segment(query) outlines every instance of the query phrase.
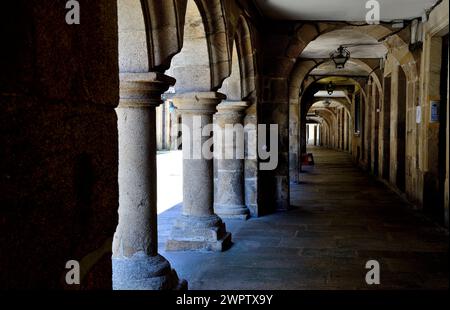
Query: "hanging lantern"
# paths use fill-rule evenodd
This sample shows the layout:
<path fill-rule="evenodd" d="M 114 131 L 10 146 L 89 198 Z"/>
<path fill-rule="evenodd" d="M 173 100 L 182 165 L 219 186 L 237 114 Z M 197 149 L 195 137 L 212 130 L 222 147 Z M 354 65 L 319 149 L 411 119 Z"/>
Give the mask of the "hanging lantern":
<path fill-rule="evenodd" d="M 350 58 L 350 53 L 345 47 L 341 46 L 336 50 L 336 51 L 330 54 L 331 59 L 332 59 L 335 64 L 337 69 L 344 69 L 345 67 L 345 65 Z"/>
<path fill-rule="evenodd" d="M 335 88 L 332 82 L 329 82 L 328 86 L 327 84 L 327 89 L 326 89 L 329 96 L 333 95 Z"/>

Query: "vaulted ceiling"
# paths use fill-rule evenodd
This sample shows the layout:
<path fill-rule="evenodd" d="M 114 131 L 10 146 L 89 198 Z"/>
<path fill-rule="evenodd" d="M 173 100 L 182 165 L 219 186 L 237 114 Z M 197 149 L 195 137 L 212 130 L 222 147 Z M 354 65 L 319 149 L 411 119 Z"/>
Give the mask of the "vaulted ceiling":
<path fill-rule="evenodd" d="M 334 0 L 330 1 L 320 0 L 252 0 L 263 16 L 270 19 L 286 21 L 335 22 L 347 23 L 348 26 L 324 33 L 309 43 L 302 52 L 299 58 L 308 59 L 314 59 L 319 64 L 308 74 L 316 79 L 327 77 L 366 77 L 376 69 L 380 67 L 380 60 L 385 58 L 388 51 L 384 43 L 377 38 L 368 34 L 364 31 L 360 31 L 358 25 L 366 25 L 366 16 L 371 7 L 366 7 L 370 0 Z M 405 21 L 404 25 L 408 25 L 409 20 L 423 17 L 440 0 L 377 0 L 380 5 L 380 18 L 382 22 L 387 23 Z M 335 64 L 330 60 L 330 54 L 336 50 L 343 45 L 350 53 L 350 58 L 343 69 L 337 69 Z M 321 91 L 317 96 L 341 97 L 344 95 L 336 92 L 331 96 Z M 345 81 L 334 81 L 335 85 L 344 85 Z M 397 27 L 400 31 L 402 27 L 391 25 L 394 33 Z"/>
<path fill-rule="evenodd" d="M 335 0 L 331 1 L 309 0 L 254 0 L 257 6 L 264 15 L 269 18 L 283 20 L 297 20 L 320 21 L 364 21 L 367 13 L 366 4 L 369 1 L 363 0 Z M 377 0 L 380 4 L 381 21 L 389 21 L 401 19 L 411 19 L 421 17 L 425 11 L 431 8 L 439 0 Z"/>
<path fill-rule="evenodd" d="M 347 49 L 350 51 L 353 58 L 382 58 L 386 55 L 387 51 L 385 46 L 372 37 L 363 33 L 350 29 L 343 29 L 337 30 L 322 35 L 314 41 L 310 42 L 301 55 L 302 58 L 329 58 L 330 53 L 336 50 L 341 45 L 348 45 Z"/>

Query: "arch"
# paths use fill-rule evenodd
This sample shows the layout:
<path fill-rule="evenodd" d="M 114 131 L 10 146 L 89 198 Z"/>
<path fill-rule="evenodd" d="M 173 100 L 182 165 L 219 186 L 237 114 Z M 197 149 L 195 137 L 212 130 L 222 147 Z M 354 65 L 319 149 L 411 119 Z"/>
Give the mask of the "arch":
<path fill-rule="evenodd" d="M 192 0 L 188 0 L 185 13 L 184 36 L 183 47 L 180 52 L 173 57 L 170 69 L 167 72 L 168 75 L 174 77 L 177 81 L 173 90 L 175 93 L 196 92 L 200 91 L 207 92 L 211 90 L 212 86 L 212 77 L 206 33 L 204 20 L 196 1 Z"/>
<path fill-rule="evenodd" d="M 321 123 L 325 121 L 322 117 L 318 116 L 309 116 L 308 118 L 307 116 L 307 121 L 313 121 L 317 123 L 318 124 L 323 124 Z"/>
<path fill-rule="evenodd" d="M 256 103 L 257 95 L 256 91 L 257 83 L 257 71 L 256 50 L 254 47 L 253 36 L 250 29 L 250 25 L 245 16 L 240 15 L 237 23 L 236 30 L 234 33 L 234 43 L 232 47 L 233 53 L 231 62 L 232 66 L 231 75 L 223 81 L 222 87 L 219 91 L 227 95 L 228 99 L 233 100 L 247 100 L 252 103 Z"/>
<path fill-rule="evenodd" d="M 314 104 L 318 102 L 323 101 L 323 98 L 315 98 L 314 95 L 319 89 L 315 80 L 307 86 L 303 92 L 301 97 L 299 101 L 300 111 L 300 119 L 299 123 L 300 139 L 299 145 L 300 153 L 306 153 L 306 146 L 305 142 L 306 136 L 306 128 L 305 124 L 306 118 L 308 112 Z M 349 98 L 329 98 L 341 106 L 342 106 L 344 110 L 346 115 L 348 115 L 349 122 L 350 124 L 353 118 L 351 111 L 352 111 L 351 102 Z M 358 82 L 354 80 L 349 78 L 351 80 L 356 84 Z"/>
<path fill-rule="evenodd" d="M 225 11 L 221 0 L 195 0 L 203 20 L 208 47 L 211 75 L 211 90 L 216 91 L 221 87 L 223 82 L 231 73 L 232 66 L 231 62 L 232 54 L 232 48 L 233 40 L 228 39 L 230 38 L 229 31 L 225 16 Z M 227 42 L 224 44 L 221 42 Z"/>
<path fill-rule="evenodd" d="M 327 123 L 330 128 L 334 125 L 336 118 L 336 113 L 329 109 L 325 108 L 318 108 L 314 109 L 321 118 Z"/>
<path fill-rule="evenodd" d="M 302 111 L 301 116 L 305 115 L 314 103 L 321 101 L 323 101 L 323 98 L 315 98 L 314 95 L 318 89 L 317 86 L 317 80 L 314 80 L 314 82 L 310 83 L 305 89 L 299 101 L 300 105 L 300 111 Z M 350 115 L 351 117 L 352 105 L 350 98 L 346 97 L 345 100 L 342 98 L 329 98 L 331 100 L 338 103 L 343 106 Z M 359 85 L 362 93 L 363 92 L 363 88 L 359 82 L 349 76 L 348 80 L 353 82 L 355 85 Z"/>
<path fill-rule="evenodd" d="M 418 93 L 417 86 L 418 77 L 417 70 L 417 64 L 414 56 L 409 50 L 409 45 L 401 38 L 407 32 L 405 31 L 389 36 L 393 31 L 387 27 L 382 25 L 350 26 L 345 26 L 337 24 L 327 24 L 323 29 L 315 38 L 317 38 L 324 34 L 329 33 L 335 30 L 346 29 L 350 29 L 370 36 L 379 41 L 386 39 L 383 43 L 386 47 L 391 58 L 395 59 L 400 65 L 407 75 L 408 85 L 407 96 L 408 110 L 412 110 Z M 309 75 L 313 70 L 330 61 L 330 59 L 296 59 L 290 75 L 289 86 L 289 99 L 292 105 L 298 102 L 299 95 L 316 82 L 316 79 L 307 79 Z M 358 59 L 349 60 L 368 73 L 370 79 L 372 78 L 381 97 L 383 92 L 382 82 L 385 72 L 375 66 L 370 66 L 366 61 Z M 290 47 L 297 46 L 297 56 L 300 56 L 305 47 L 297 45 L 295 39 L 291 39 Z M 364 87 L 361 87 L 366 104 L 369 101 L 368 96 L 365 92 Z M 301 27 L 298 31 L 302 32 L 305 28 Z M 320 23 L 316 30 L 321 28 Z M 294 50 L 287 48 L 291 52 Z"/>
<path fill-rule="evenodd" d="M 255 103 L 257 96 L 258 74 L 257 58 L 255 45 L 253 32 L 251 24 L 247 20 L 245 16 L 241 15 L 238 20 L 235 36 L 235 42 L 239 59 L 241 76 L 241 94 L 243 100 L 249 100 Z"/>
<path fill-rule="evenodd" d="M 339 105 L 345 108 L 347 112 L 351 113 L 351 104 L 349 100 L 345 100 L 342 98 L 334 98 L 329 100 L 332 104 L 334 103 Z M 322 99 L 318 98 L 314 100 L 313 99 L 310 109 L 313 108 L 314 105 L 318 103 L 322 103 L 325 101 Z"/>
<path fill-rule="evenodd" d="M 247 109 L 244 121 L 245 126 L 256 128 L 258 123 L 257 106 L 257 101 L 259 96 L 258 87 L 258 74 L 257 57 L 255 45 L 255 32 L 254 25 L 250 23 L 244 15 L 240 15 L 238 19 L 234 34 L 234 41 L 237 54 L 237 61 L 239 62 L 240 74 L 241 97 L 243 101 L 248 101 L 251 106 Z M 254 159 L 245 161 L 245 200 L 252 216 L 258 216 L 260 212 L 258 204 L 258 178 L 257 159 Z M 245 141 L 246 147 L 250 152 L 256 154 L 257 137 L 247 134 Z"/>
<path fill-rule="evenodd" d="M 330 59 L 301 59 L 297 61 L 290 77 L 289 88 L 289 93 L 290 101 L 297 101 L 300 95 L 308 85 L 304 85 L 305 80 L 309 75 L 312 71 L 320 67 L 320 66 L 328 64 L 332 62 Z M 381 89 L 381 83 L 379 78 L 375 71 L 378 69 L 372 67 L 364 61 L 359 59 L 352 59 L 348 62 L 350 62 L 356 65 L 368 73 L 369 77 L 372 77 L 378 88 Z M 351 79 L 351 76 L 348 77 Z"/>
<path fill-rule="evenodd" d="M 272 65 L 265 68 L 265 73 L 271 76 L 287 78 L 290 74 L 295 63 L 300 56 L 302 51 L 304 50 L 309 43 L 318 37 L 327 30 L 335 29 L 339 25 L 330 23 L 318 23 L 316 24 L 307 23 L 301 24 L 294 30 L 294 35 L 289 36 L 287 44 L 285 46 L 280 46 L 281 50 L 274 56 L 273 54 L 265 56 L 264 63 L 268 63 Z M 278 58 L 274 61 L 273 57 Z M 267 59 L 269 56 L 271 59 Z"/>
<path fill-rule="evenodd" d="M 232 68 L 231 75 L 225 79 L 219 92 L 225 94 L 228 100 L 238 101 L 242 99 L 242 84 L 241 80 L 242 74 L 240 68 L 240 63 L 236 46 L 236 44 L 233 45 L 232 64 Z"/>
<path fill-rule="evenodd" d="M 300 99 L 300 124 L 301 138 L 299 139 L 303 139 L 302 132 L 305 128 L 304 127 L 305 118 L 308 111 L 309 111 L 313 104 L 323 100 L 323 99 L 314 97 L 315 92 L 319 89 L 317 86 L 316 80 L 313 80 L 305 89 L 301 98 Z M 341 105 L 344 109 L 349 120 L 350 125 L 353 121 L 353 110 L 352 103 L 350 98 L 346 97 L 347 98 L 330 98 L 330 100 L 333 100 Z M 361 91 L 364 95 L 364 90 L 361 84 L 357 81 L 349 77 L 348 80 L 352 81 L 353 84 L 360 86 Z M 302 142 L 300 142 L 300 147 L 303 152 L 304 150 L 304 146 L 302 146 Z M 291 114 L 289 118 L 293 117 Z"/>
<path fill-rule="evenodd" d="M 164 72 L 169 69 L 173 56 L 180 52 L 183 45 L 183 39 L 186 7 L 187 5 L 187 0 L 171 0 L 167 1 L 153 0 L 140 0 L 145 24 L 146 39 L 149 71 Z M 121 1 L 130 1 L 128 0 L 118 0 Z"/>
<path fill-rule="evenodd" d="M 118 35 L 119 71 L 123 72 L 142 73 L 151 71 L 160 65 L 164 61 L 156 59 L 158 55 L 154 55 L 154 50 L 151 45 L 148 48 L 148 33 L 146 23 L 146 15 L 143 9 L 145 3 L 138 0 L 117 0 L 118 20 Z"/>
<path fill-rule="evenodd" d="M 129 18 L 131 29 L 139 31 L 139 41 L 141 46 L 145 41 L 145 52 L 140 52 L 139 61 L 145 64 L 147 71 L 163 73 L 170 68 L 173 57 L 182 51 L 184 40 L 184 29 L 186 18 L 188 0 L 169 0 L 165 1 L 155 0 L 118 0 L 119 7 L 123 5 L 133 6 L 132 10 L 125 10 L 129 12 L 134 12 L 134 17 Z M 223 6 L 221 0 L 189 0 L 196 3 L 203 22 L 207 44 L 211 83 L 210 90 L 215 90 L 219 89 L 224 79 L 231 74 L 231 44 L 222 44 L 222 42 L 230 42 Z M 140 3 L 139 17 L 136 10 Z M 143 17 L 143 23 L 140 22 Z"/>
<path fill-rule="evenodd" d="M 395 31 L 384 25 L 374 25 L 352 26 L 341 23 L 319 23 L 315 25 L 309 23 L 300 25 L 296 31 L 296 35 L 291 37 L 286 47 L 280 60 L 280 66 L 275 70 L 274 75 L 280 77 L 289 77 L 292 73 L 294 67 L 301 54 L 308 44 L 322 35 L 336 30 L 347 29 L 352 30 L 371 37 L 378 41 L 388 38 L 383 42 L 388 49 L 400 63 L 403 66 L 408 67 L 404 70 L 409 72 L 408 76 L 413 79 L 417 79 L 417 65 L 414 56 L 409 50 L 409 45 L 401 38 L 400 34 L 394 34 Z"/>
<path fill-rule="evenodd" d="M 386 40 L 385 44 L 388 49 L 388 53 L 394 57 L 398 62 L 407 76 L 407 81 L 412 82 L 418 82 L 419 77 L 417 65 L 417 62 L 414 56 L 409 49 L 409 45 L 397 35 L 394 35 Z"/>
<path fill-rule="evenodd" d="M 326 125 L 325 127 L 326 127 L 325 131 L 328 138 L 327 145 L 325 146 L 332 147 L 336 147 L 337 140 L 336 137 L 337 133 L 338 135 L 337 122 L 337 116 L 338 118 L 337 112 L 336 112 L 331 109 L 318 107 L 319 108 L 314 108 L 314 110 L 319 116 L 323 118 Z"/>

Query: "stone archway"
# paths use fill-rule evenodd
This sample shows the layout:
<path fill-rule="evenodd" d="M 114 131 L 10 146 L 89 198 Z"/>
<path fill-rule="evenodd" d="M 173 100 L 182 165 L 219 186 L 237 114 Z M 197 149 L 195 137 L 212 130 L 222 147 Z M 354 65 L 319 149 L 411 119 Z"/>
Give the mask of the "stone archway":
<path fill-rule="evenodd" d="M 401 39 L 402 33 L 396 34 L 389 36 L 393 31 L 382 25 L 374 26 L 355 26 L 341 25 L 334 23 L 324 25 L 320 24 L 314 29 L 307 25 L 302 25 L 297 31 L 298 35 L 308 30 L 309 33 L 303 37 L 308 38 L 316 39 L 325 34 L 329 34 L 336 30 L 346 29 L 367 35 L 378 41 L 388 38 L 384 43 L 392 55 L 400 62 L 412 84 L 408 92 L 408 101 L 410 106 L 414 100 L 414 82 L 414 78 L 417 79 L 417 67 L 414 56 L 409 51 L 408 45 Z M 307 81 L 308 76 L 313 70 L 331 60 L 327 59 L 295 59 L 295 65 L 280 66 L 279 71 L 280 75 L 288 73 L 290 77 L 289 84 L 290 132 L 297 132 L 296 128 L 299 123 L 297 119 L 298 107 L 297 109 L 299 94 L 313 81 L 308 81 L 306 87 L 303 83 Z M 382 73 L 377 66 L 371 66 L 359 59 L 350 60 L 355 63 L 364 70 L 376 85 L 381 92 L 382 87 L 381 83 L 382 77 Z M 288 58 L 295 55 L 299 56 L 306 47 L 310 41 L 305 43 L 294 37 L 291 40 L 286 49 L 286 64 L 291 63 Z M 369 102 L 368 97 L 365 93 L 364 88 L 361 89 L 366 102 Z M 290 152 L 294 155 L 296 147 L 290 146 Z M 391 48 L 396 45 L 396 49 Z M 294 140 L 295 136 L 290 139 Z M 294 169 L 290 169 L 291 173 Z"/>
<path fill-rule="evenodd" d="M 305 92 L 312 84 L 316 82 L 316 78 L 308 79 L 311 73 L 318 68 L 329 65 L 332 61 L 329 59 L 299 59 L 296 63 L 289 80 L 289 98 L 290 150 L 290 173 L 295 177 L 291 177 L 291 180 L 295 180 L 297 176 L 295 167 L 296 165 L 297 149 L 299 144 L 295 135 L 300 129 L 301 125 L 299 117 L 300 117 L 300 108 L 299 104 L 301 94 Z M 377 64 L 373 62 L 356 59 L 351 59 L 350 62 L 365 72 L 375 81 L 377 87 L 381 88 L 381 85 L 377 71 L 380 71 Z M 354 82 L 360 86 L 364 98 L 368 99 L 363 86 L 360 81 L 354 80 Z M 353 113 L 350 107 L 350 115 Z M 352 80 L 351 77 L 348 78 Z"/>
<path fill-rule="evenodd" d="M 161 94 L 175 84 L 175 103 L 183 115 L 183 124 L 189 128 L 189 120 L 195 115 L 204 119 L 206 125 L 224 96 L 214 92 L 221 87 L 224 80 L 232 73 L 231 48 L 233 46 L 221 1 L 189 0 L 162 1 L 150 0 L 119 0 L 119 20 L 121 88 L 121 102 L 117 111 L 119 122 L 119 188 L 121 200 L 119 204 L 119 223 L 114 240 L 113 273 L 115 288 L 127 288 L 141 286 L 153 289 L 156 284 L 163 288 L 172 288 L 186 283 L 180 282 L 166 260 L 157 254 L 156 208 L 155 136 L 154 138 L 155 109 L 161 102 Z M 198 220 L 198 215 L 208 215 L 212 220 L 205 224 L 218 228 L 217 243 L 204 241 L 206 248 L 219 250 L 231 239 L 220 219 L 213 213 L 212 198 L 213 179 L 206 179 L 213 164 L 209 159 L 196 162 L 185 160 L 185 177 L 195 177 L 198 173 L 188 172 L 192 167 L 204 170 L 205 180 L 185 180 L 184 215 L 178 222 Z M 184 249 L 183 240 L 179 240 L 177 236 L 196 235 L 197 231 L 178 233 L 186 227 L 192 226 L 175 225 L 169 244 L 168 249 Z M 154 283 L 154 274 L 163 272 L 158 268 L 163 268 L 166 275 L 165 280 L 158 284 Z M 150 271 L 142 273 L 138 266 L 146 265 L 144 261 L 154 262 Z M 130 272 L 135 273 L 139 283 L 122 276 Z M 138 212 L 132 206 L 139 202 L 147 207 Z M 133 187 L 140 192 L 130 191 L 127 184 L 141 184 Z M 137 161 L 149 169 L 141 169 L 132 163 Z M 140 139 L 130 139 L 130 135 L 138 132 Z M 196 190 L 195 201 L 191 199 L 190 190 Z M 178 79 L 164 75 L 166 71 Z M 201 184 L 202 191 L 196 189 L 196 185 Z M 188 137 L 190 132 L 185 132 L 183 137 Z M 142 219 L 148 219 L 141 226 Z M 191 142 L 185 140 L 183 146 Z M 138 253 L 145 255 L 137 258 Z M 204 193 L 201 198 L 199 192 Z"/>
<path fill-rule="evenodd" d="M 313 93 L 317 92 L 316 85 L 321 80 L 311 79 L 304 86 L 302 94 L 296 96 L 294 89 L 299 89 L 294 86 L 295 84 L 291 83 L 292 87 L 290 89 L 291 97 L 298 97 L 290 100 L 290 113 L 289 117 L 290 131 L 289 130 L 290 138 L 289 146 L 290 150 L 290 159 L 289 166 L 291 181 L 296 182 L 301 168 L 298 160 L 302 154 L 306 152 L 304 140 L 305 140 L 305 125 L 304 127 L 305 116 L 311 106 L 316 102 L 322 100 L 318 98 L 315 99 Z M 347 97 L 348 98 L 334 98 L 332 99 L 338 102 L 346 109 L 345 117 L 346 115 L 349 126 L 353 119 L 353 108 L 351 103 L 351 99 Z M 315 68 L 321 64 L 328 62 L 330 60 L 324 60 L 321 62 L 308 62 L 312 66 L 307 70 L 300 70 L 296 72 L 303 72 L 306 76 Z M 354 85 L 358 85 L 361 90 L 361 92 L 365 97 L 365 93 L 361 82 L 350 77 L 345 79 L 349 81 Z M 351 151 L 352 140 L 350 135 L 346 139 L 349 151 Z M 350 133 L 350 126 L 346 132 Z"/>
<path fill-rule="evenodd" d="M 257 60 L 258 56 L 256 52 L 253 25 L 247 19 L 244 15 L 239 15 L 237 27 L 234 35 L 240 71 L 241 100 L 248 102 L 249 106 L 245 113 L 244 121 L 245 137 L 245 147 L 249 155 L 257 155 L 257 135 L 251 129 L 257 127 L 258 121 L 258 99 L 260 95 L 259 86 L 259 76 Z M 245 203 L 250 211 L 250 215 L 256 217 L 262 213 L 258 201 L 258 158 L 247 158 L 245 161 L 245 174 L 244 178 L 245 188 Z"/>
<path fill-rule="evenodd" d="M 158 247 L 156 189 L 156 107 L 162 103 L 161 96 L 169 87 L 175 84 L 174 79 L 162 73 L 169 67 L 173 55 L 180 50 L 182 33 L 178 26 L 185 21 L 179 18 L 181 12 L 186 9 L 185 2 L 181 1 L 163 3 L 158 1 L 118 0 L 119 47 L 120 97 L 119 105 L 116 111 L 118 121 L 119 141 L 119 169 L 118 173 L 119 195 L 119 222 L 113 239 L 112 274 L 114 289 L 145 289 L 150 290 L 183 288 L 187 286 L 186 281 L 181 281 L 166 259 L 158 254 Z M 171 32 L 177 35 L 170 36 L 171 40 L 163 39 Z M 157 10 L 164 12 L 166 14 L 156 14 Z M 165 27 L 158 27 L 158 22 L 162 23 Z"/>

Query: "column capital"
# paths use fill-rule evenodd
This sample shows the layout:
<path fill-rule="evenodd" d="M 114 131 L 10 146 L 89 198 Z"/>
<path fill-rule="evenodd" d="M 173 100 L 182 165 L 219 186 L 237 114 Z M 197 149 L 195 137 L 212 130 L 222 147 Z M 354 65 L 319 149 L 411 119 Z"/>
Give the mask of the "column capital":
<path fill-rule="evenodd" d="M 242 123 L 244 118 L 244 114 L 249 105 L 249 102 L 239 101 L 225 101 L 217 106 L 217 112 L 214 116 L 217 124 L 222 127 L 230 124 L 234 125 L 240 123 Z"/>
<path fill-rule="evenodd" d="M 240 114 L 244 112 L 250 106 L 249 102 L 243 101 L 225 101 L 219 105 L 218 104 L 217 109 L 219 113 L 217 115 L 229 113 L 233 113 Z"/>
<path fill-rule="evenodd" d="M 222 100 L 226 99 L 226 96 L 224 94 L 217 92 L 193 92 L 189 93 L 177 94 L 173 99 L 175 105 L 182 114 L 213 114 L 217 112 L 216 108 Z"/>
<path fill-rule="evenodd" d="M 169 87 L 175 84 L 176 80 L 173 78 L 158 72 L 148 72 L 144 73 L 120 73 L 120 97 L 119 108 L 134 108 L 157 107 L 162 103 L 161 95 L 168 90 Z"/>

